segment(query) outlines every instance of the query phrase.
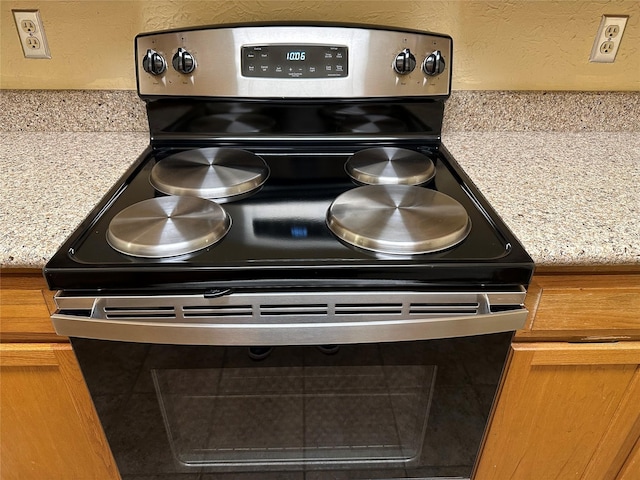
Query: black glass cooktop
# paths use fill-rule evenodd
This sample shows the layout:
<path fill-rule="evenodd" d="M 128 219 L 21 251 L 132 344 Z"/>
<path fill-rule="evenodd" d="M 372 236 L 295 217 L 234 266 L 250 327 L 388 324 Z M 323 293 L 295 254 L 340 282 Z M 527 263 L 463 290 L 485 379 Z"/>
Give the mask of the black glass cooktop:
<path fill-rule="evenodd" d="M 338 195 L 356 187 L 345 171 L 344 164 L 357 149 L 333 148 L 278 148 L 255 145 L 247 149 L 261 156 L 269 166 L 270 175 L 262 189 L 247 198 L 222 204 L 232 220 L 231 230 L 221 241 L 205 249 L 185 255 L 156 259 L 135 257 L 118 252 L 107 244 L 106 236 L 110 220 L 124 208 L 146 199 L 164 195 L 153 188 L 149 180 L 151 170 L 158 160 L 178 151 L 174 149 L 159 149 L 143 154 L 91 215 L 45 267 L 45 274 L 51 288 L 68 289 L 105 289 L 132 290 L 159 289 L 203 290 L 238 286 L 252 288 L 277 285 L 287 288 L 328 287 L 344 284 L 354 287 L 380 283 L 392 288 L 410 283 L 446 286 L 452 284 L 527 284 L 531 269 L 531 260 L 445 150 L 438 145 L 408 146 L 432 158 L 436 168 L 435 178 L 422 187 L 445 193 L 460 203 L 468 213 L 472 226 L 468 237 L 456 246 L 438 252 L 416 255 L 386 255 L 358 249 L 337 239 L 326 226 L 327 209 Z"/>

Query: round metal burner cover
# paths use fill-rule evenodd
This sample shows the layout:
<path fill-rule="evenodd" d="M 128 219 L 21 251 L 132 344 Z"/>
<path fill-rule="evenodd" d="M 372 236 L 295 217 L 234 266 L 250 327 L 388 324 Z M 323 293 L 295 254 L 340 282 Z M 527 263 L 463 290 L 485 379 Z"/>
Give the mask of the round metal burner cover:
<path fill-rule="evenodd" d="M 262 158 L 248 151 L 228 148 L 205 148 L 185 151 L 166 157 L 155 164 L 151 171 L 150 180 L 155 189 L 170 195 L 183 195 L 214 199 L 221 201 L 241 198 L 261 187 L 269 176 L 269 169 Z"/>
<path fill-rule="evenodd" d="M 403 148 L 382 147 L 360 150 L 347 160 L 345 169 L 350 177 L 360 184 L 385 184 L 418 185 L 428 182 L 435 176 L 436 170 L 433 161 L 421 153 Z"/>
<path fill-rule="evenodd" d="M 216 243 L 224 237 L 229 230 L 231 223 L 230 218 L 222 207 L 213 201 L 194 197 L 167 196 L 149 199 L 132 205 L 121 211 L 111 220 L 107 234 L 107 241 L 115 250 L 135 257 L 158 258 L 182 255 L 202 249 Z"/>
<path fill-rule="evenodd" d="M 363 249 L 386 254 L 420 254 L 438 251 L 454 246 L 466 238 L 471 228 L 471 222 L 464 207 L 454 199 L 442 193 L 421 187 L 397 185 L 371 185 L 354 188 L 342 194 L 335 199 L 327 212 L 327 225 L 334 234 L 347 243 Z"/>

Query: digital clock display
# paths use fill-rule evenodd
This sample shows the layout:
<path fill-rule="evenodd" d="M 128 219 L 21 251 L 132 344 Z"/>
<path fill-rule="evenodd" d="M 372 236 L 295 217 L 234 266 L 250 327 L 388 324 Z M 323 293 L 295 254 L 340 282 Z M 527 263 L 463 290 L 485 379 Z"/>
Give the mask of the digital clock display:
<path fill-rule="evenodd" d="M 306 58 L 306 51 L 302 51 L 298 50 L 299 51 L 290 51 L 286 52 L 286 60 L 293 61 L 304 61 Z"/>
<path fill-rule="evenodd" d="M 347 46 L 333 45 L 269 44 L 260 45 L 242 46 L 241 51 L 241 63 L 242 75 L 246 77 L 279 78 L 339 78 L 348 76 L 348 50 Z"/>

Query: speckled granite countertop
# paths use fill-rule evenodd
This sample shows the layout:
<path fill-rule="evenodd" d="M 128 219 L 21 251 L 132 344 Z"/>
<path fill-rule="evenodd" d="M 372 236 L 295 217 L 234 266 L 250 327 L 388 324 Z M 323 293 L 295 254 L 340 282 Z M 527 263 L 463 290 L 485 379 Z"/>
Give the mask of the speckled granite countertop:
<path fill-rule="evenodd" d="M 101 133 L 71 132 L 57 133 L 41 132 L 33 133 L 3 132 L 0 146 L 0 267 L 32 267 L 41 268 L 68 236 L 107 192 L 149 143 L 149 134 L 144 132 L 126 133 Z"/>
<path fill-rule="evenodd" d="M 538 265 L 567 265 L 640 264 L 640 134 L 634 132 L 624 133 L 510 132 L 506 133 L 486 132 L 456 133 L 445 134 L 444 143 L 521 241 Z M 147 133 L 86 132 L 46 133 L 4 132 L 0 148 L 0 250 L 2 267 L 41 267 L 148 144 Z"/>
<path fill-rule="evenodd" d="M 569 265 L 640 264 L 640 133 L 481 133 L 454 133 L 445 137 L 444 143 L 526 248 L 538 265 Z"/>
<path fill-rule="evenodd" d="M 519 92 L 455 91 L 446 103 L 443 141 L 513 231 L 518 236 L 538 265 L 634 265 L 640 267 L 640 96 L 640 92 Z M 133 91 L 106 91 L 0 90 L 0 227 L 0 266 L 40 268 L 149 143 L 144 104 Z"/>

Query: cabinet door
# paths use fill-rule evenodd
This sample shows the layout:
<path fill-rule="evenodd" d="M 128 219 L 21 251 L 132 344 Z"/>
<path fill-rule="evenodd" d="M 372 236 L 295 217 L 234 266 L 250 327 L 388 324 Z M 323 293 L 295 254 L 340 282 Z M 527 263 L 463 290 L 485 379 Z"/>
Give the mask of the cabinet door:
<path fill-rule="evenodd" d="M 109 448 L 73 352 L 69 344 L 0 344 L 0 374 L 2 378 L 2 387 L 0 393 L 0 455 L 1 461 L 0 476 L 2 480 L 17 479 L 21 480 L 64 479 L 120 479 L 119 475 Z"/>
<path fill-rule="evenodd" d="M 502 385 L 474 478 L 478 480 L 504 480 L 509 479 L 528 480 L 551 479 L 614 480 L 640 437 L 640 342 L 623 342 L 607 344 L 532 343 L 512 345 L 508 365 L 508 373 Z"/>
<path fill-rule="evenodd" d="M 615 480 L 637 480 L 640 476 L 640 438 L 636 443 L 631 454 L 629 456 L 618 476 Z"/>

